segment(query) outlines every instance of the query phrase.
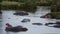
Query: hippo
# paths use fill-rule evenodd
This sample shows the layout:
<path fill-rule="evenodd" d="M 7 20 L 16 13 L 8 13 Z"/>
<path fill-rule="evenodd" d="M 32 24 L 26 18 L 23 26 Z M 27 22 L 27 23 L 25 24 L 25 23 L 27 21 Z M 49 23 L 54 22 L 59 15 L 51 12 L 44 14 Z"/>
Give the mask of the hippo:
<path fill-rule="evenodd" d="M 42 25 L 42 23 L 31 23 L 34 25 Z"/>
<path fill-rule="evenodd" d="M 11 26 L 8 22 L 6 25 L 7 26 L 5 30 L 7 32 L 24 32 L 28 30 L 28 29 L 21 26 L 14 26 L 16 27 Z"/>
<path fill-rule="evenodd" d="M 60 25 L 55 25 L 53 26 L 47 26 L 49 27 L 60 28 Z"/>
<path fill-rule="evenodd" d="M 14 14 L 14 15 L 18 15 L 23 16 L 30 15 L 26 12 L 17 12 L 15 13 Z"/>
<path fill-rule="evenodd" d="M 56 24 L 54 23 L 45 23 L 46 26 Z"/>
<path fill-rule="evenodd" d="M 30 19 L 23 19 L 21 22 L 23 23 L 28 22 L 30 22 Z"/>

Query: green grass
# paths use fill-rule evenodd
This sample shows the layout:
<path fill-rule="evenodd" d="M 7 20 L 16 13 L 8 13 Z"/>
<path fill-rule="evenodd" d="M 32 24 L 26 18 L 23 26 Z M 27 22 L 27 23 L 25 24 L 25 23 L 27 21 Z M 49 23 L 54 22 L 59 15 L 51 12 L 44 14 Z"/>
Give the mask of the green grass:
<path fill-rule="evenodd" d="M 51 13 L 54 18 L 59 19 L 60 19 L 60 12 L 53 12 Z"/>
<path fill-rule="evenodd" d="M 2 3 L 0 4 L 5 5 L 18 5 L 19 3 L 18 2 L 14 2 L 6 1 L 2 1 Z"/>

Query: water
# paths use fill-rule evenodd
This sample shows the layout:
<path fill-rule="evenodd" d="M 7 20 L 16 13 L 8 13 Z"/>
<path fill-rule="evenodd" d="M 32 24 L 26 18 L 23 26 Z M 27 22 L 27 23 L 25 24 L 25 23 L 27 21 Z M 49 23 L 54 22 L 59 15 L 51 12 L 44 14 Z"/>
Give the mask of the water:
<path fill-rule="evenodd" d="M 2 34 L 56 34 L 60 34 L 60 29 L 58 28 L 48 27 L 43 24 L 50 22 L 55 22 L 57 20 L 53 19 L 46 19 L 40 18 L 40 16 L 50 12 L 50 10 L 44 10 L 42 13 L 42 9 L 40 10 L 41 9 L 37 10 L 38 11 L 34 14 L 29 13 L 31 14 L 27 16 L 17 16 L 12 14 L 16 12 L 12 10 L 8 11 L 3 10 L 5 11 L 1 11 L 3 12 L 2 16 L 3 20 L 2 18 L 2 25 L 3 23 L 2 29 L 0 33 L 3 32 Z M 7 33 L 5 30 L 5 26 L 6 28 L 5 24 L 8 23 L 9 23 L 13 26 L 22 25 L 24 27 L 28 28 L 28 31 L 26 32 L 19 32 L 15 33 L 13 32 L 9 32 Z M 26 23 L 22 23 L 21 21 L 25 18 L 32 20 L 31 21 Z M 42 26 L 32 25 L 32 23 L 42 23 L 43 25 Z M 8 19 L 9 18 L 11 19 Z"/>
<path fill-rule="evenodd" d="M 0 14 L 0 34 L 2 34 L 3 30 L 2 32 L 2 14 Z"/>

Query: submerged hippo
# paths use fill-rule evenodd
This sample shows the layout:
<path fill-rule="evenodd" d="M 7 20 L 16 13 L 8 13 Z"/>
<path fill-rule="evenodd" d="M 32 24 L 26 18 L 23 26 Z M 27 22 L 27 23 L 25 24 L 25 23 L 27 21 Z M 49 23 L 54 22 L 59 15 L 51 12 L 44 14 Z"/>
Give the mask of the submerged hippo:
<path fill-rule="evenodd" d="M 45 23 L 46 26 L 56 24 L 54 23 Z"/>
<path fill-rule="evenodd" d="M 55 25 L 53 26 L 47 26 L 49 27 L 60 28 L 60 25 Z"/>
<path fill-rule="evenodd" d="M 23 19 L 21 22 L 25 23 L 26 22 L 30 22 L 30 19 Z"/>
<path fill-rule="evenodd" d="M 45 25 L 49 27 L 60 28 L 60 22 L 55 22 L 57 23 L 46 23 Z M 51 26 L 50 27 L 50 25 L 51 25 Z"/>
<path fill-rule="evenodd" d="M 6 25 L 8 26 L 6 27 L 5 31 L 10 32 L 24 32 L 28 30 L 27 28 L 23 28 L 22 26 L 18 26 L 12 27 L 11 25 L 7 23 Z"/>
<path fill-rule="evenodd" d="M 56 24 L 56 25 L 60 25 L 60 21 L 59 21 L 55 23 L 45 23 L 46 26 Z"/>
<path fill-rule="evenodd" d="M 55 23 L 59 25 L 60 25 L 60 21 L 59 21 L 57 22 Z"/>
<path fill-rule="evenodd" d="M 41 23 L 31 23 L 34 25 L 44 25 Z"/>
<path fill-rule="evenodd" d="M 21 16 L 30 15 L 26 12 L 16 12 L 18 13 L 14 13 L 14 15 L 19 15 Z"/>

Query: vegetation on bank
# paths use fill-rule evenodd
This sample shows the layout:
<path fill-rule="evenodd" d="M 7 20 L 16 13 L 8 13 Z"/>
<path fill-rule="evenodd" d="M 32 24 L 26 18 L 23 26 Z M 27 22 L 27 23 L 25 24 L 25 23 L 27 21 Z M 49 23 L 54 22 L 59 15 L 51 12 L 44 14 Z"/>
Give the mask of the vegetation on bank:
<path fill-rule="evenodd" d="M 53 18 L 60 19 L 60 0 L 55 0 L 51 1 L 53 2 L 50 7 L 51 7 L 51 14 Z"/>
<path fill-rule="evenodd" d="M 37 7 L 35 6 L 50 6 L 51 12 L 51 16 L 52 14 L 53 18 L 58 18 L 56 19 L 60 18 L 60 0 L 3 0 L 0 4 L 1 6 L 2 4 L 1 8 L 2 7 L 1 9 L 6 10 L 21 10 L 29 12 L 33 12 L 34 13 L 36 11 Z"/>
<path fill-rule="evenodd" d="M 60 12 L 52 12 L 51 14 L 53 19 L 60 19 Z"/>
<path fill-rule="evenodd" d="M 46 6 L 50 6 L 50 5 L 52 1 L 50 0 L 3 0 L 1 4 L 2 5 L 2 9 L 5 10 L 22 10 L 30 12 L 34 12 L 33 13 L 36 11 L 37 7 L 35 6 L 44 6 L 42 5 Z"/>

